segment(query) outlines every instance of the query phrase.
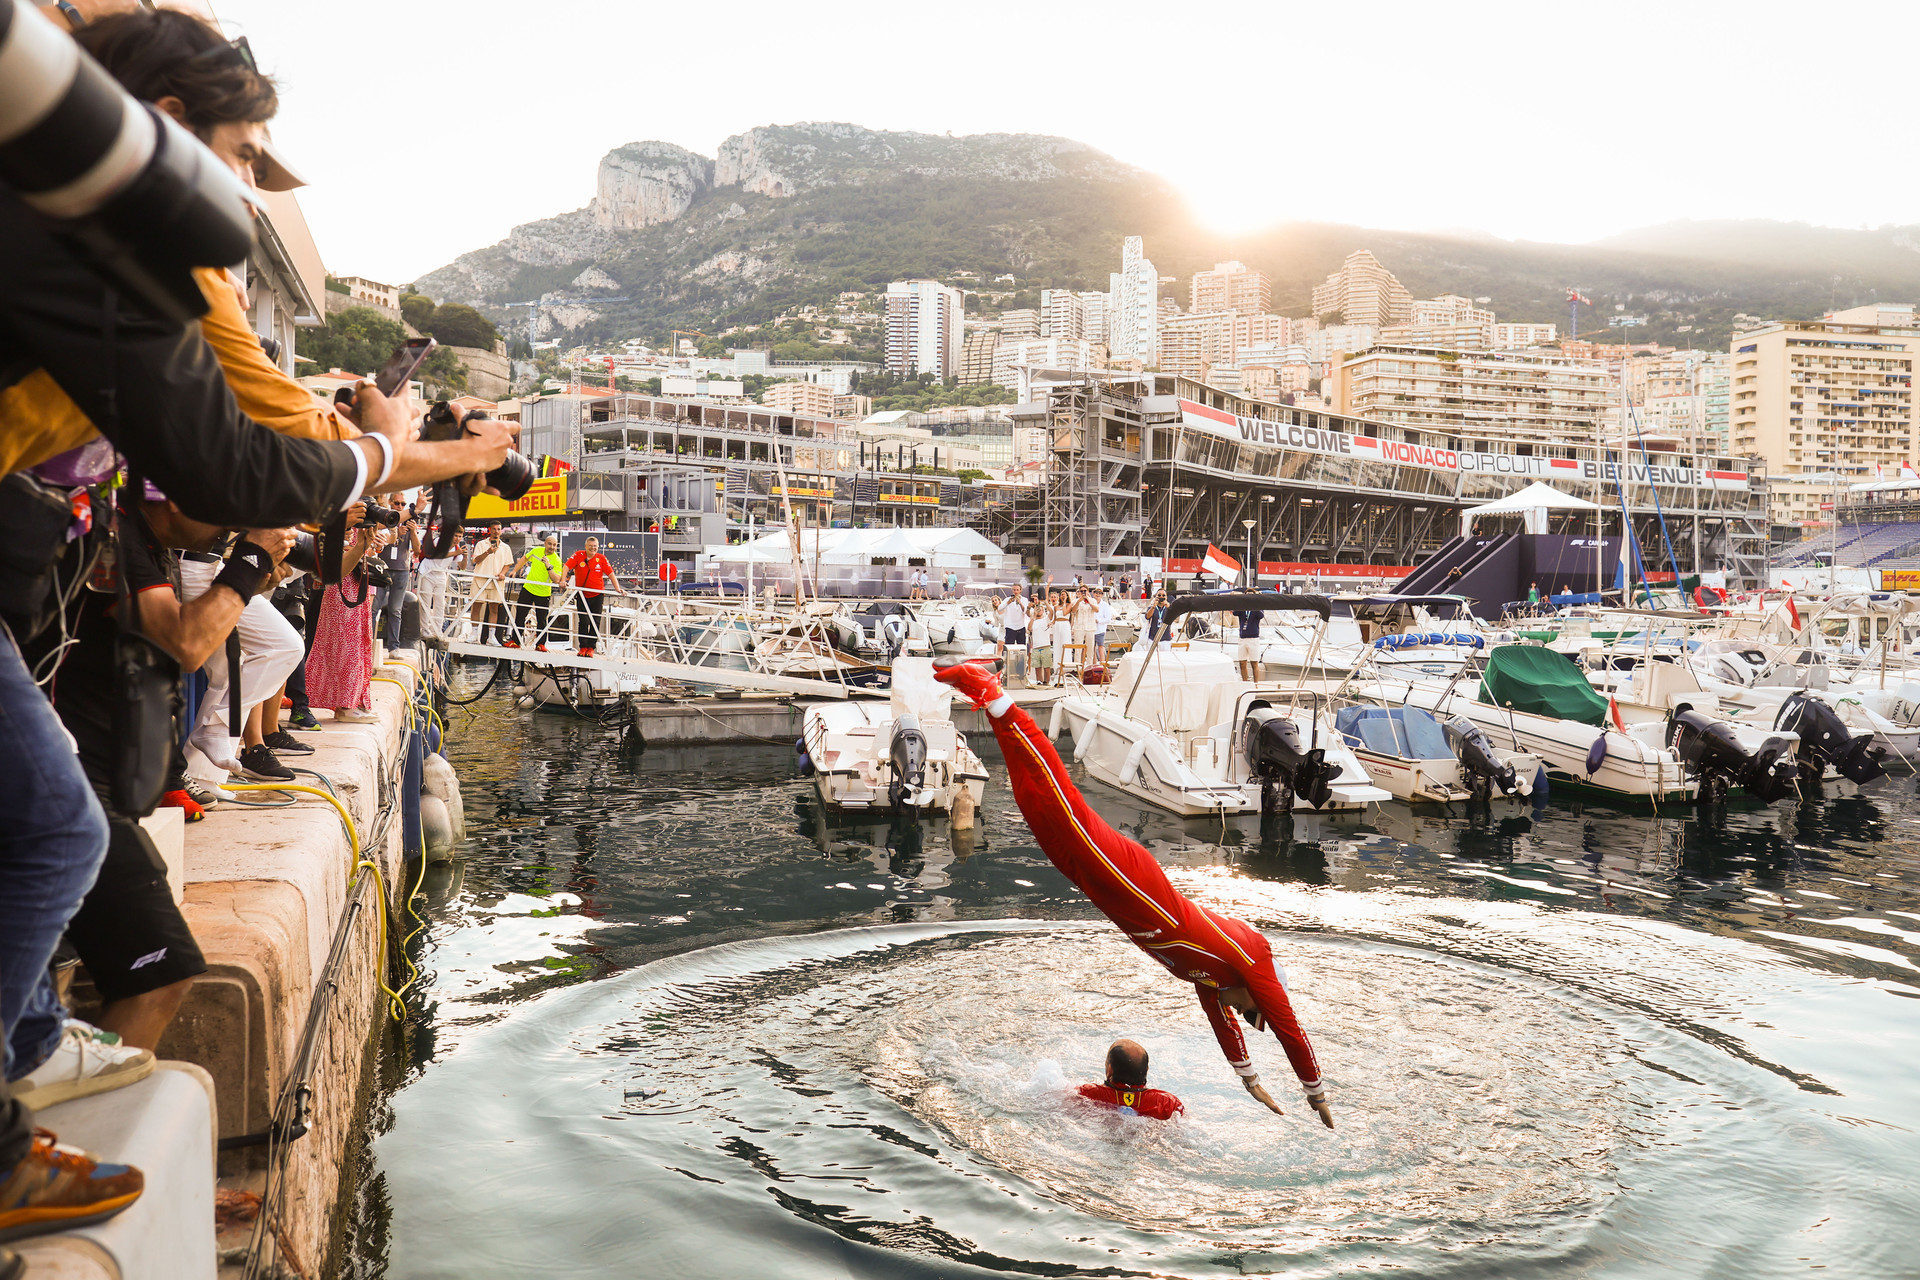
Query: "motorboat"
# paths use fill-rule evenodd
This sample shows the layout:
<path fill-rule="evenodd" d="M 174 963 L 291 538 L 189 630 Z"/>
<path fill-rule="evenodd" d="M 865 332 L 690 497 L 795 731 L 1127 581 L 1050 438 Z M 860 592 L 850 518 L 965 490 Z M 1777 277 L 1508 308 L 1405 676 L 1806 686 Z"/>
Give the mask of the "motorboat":
<path fill-rule="evenodd" d="M 993 617 L 974 600 L 943 600 L 926 603 L 917 610 L 917 621 L 924 632 L 930 651 L 937 656 L 973 657 L 995 652 L 1001 639 L 1001 627 Z"/>
<path fill-rule="evenodd" d="M 1663 723 L 1631 724 L 1613 721 L 1608 699 L 1596 692 L 1572 660 L 1537 645 L 1512 644 L 1492 647 L 1478 681 L 1460 675 L 1448 680 L 1384 673 L 1373 667 L 1348 685 L 1353 696 L 1378 705 L 1420 707 L 1446 718 L 1463 716 L 1487 733 L 1491 741 L 1510 750 L 1539 757 L 1552 786 L 1566 786 L 1616 798 L 1662 802 L 1691 801 L 1699 785 L 1666 743 Z"/>
<path fill-rule="evenodd" d="M 866 601 L 850 611 L 835 614 L 828 621 L 829 634 L 835 647 L 861 658 L 871 660 L 885 660 L 901 654 L 926 651 L 926 631 L 907 604 L 890 600 Z"/>
<path fill-rule="evenodd" d="M 1636 733 L 1655 727 L 1699 786 L 1699 799 L 1717 803 L 1736 788 L 1768 804 L 1791 793 L 1804 765 L 1813 762 L 1802 753 L 1802 740 L 1794 727 L 1785 725 L 1777 708 L 1726 702 L 1689 665 L 1664 655 L 1629 668 L 1608 665 L 1587 674 L 1588 681 L 1610 700 L 1610 711 Z"/>
<path fill-rule="evenodd" d="M 829 811 L 887 811 L 901 812 L 950 811 L 958 795 L 965 790 L 976 808 L 984 798 L 986 768 L 953 724 L 948 709 L 953 690 L 933 679 L 933 659 L 925 657 L 902 657 L 894 660 L 888 701 L 844 701 L 810 704 L 803 715 L 802 770 L 813 774 L 822 802 Z"/>
<path fill-rule="evenodd" d="M 1502 750 L 1478 727 L 1461 715 L 1444 722 L 1431 712 L 1417 707 L 1385 707 L 1363 704 L 1340 708 L 1335 715 L 1336 727 L 1371 779 L 1403 801 L 1448 803 L 1456 801 L 1528 798 L 1536 805 L 1545 803 L 1549 784 L 1541 758 L 1530 753 Z"/>
<path fill-rule="evenodd" d="M 1257 812 L 1357 810 L 1392 797 L 1390 792 L 1375 785 L 1335 727 L 1328 699 L 1322 694 L 1242 681 L 1235 660 L 1221 649 L 1198 646 L 1174 650 L 1150 638 L 1118 659 L 1111 684 L 1078 690 L 1054 702 L 1047 727 L 1051 738 L 1070 735 L 1073 758 L 1094 778 L 1155 806 L 1188 816 Z M 1240 594 L 1180 597 L 1171 604 L 1160 634 L 1164 637 L 1189 613 L 1220 610 L 1310 611 L 1325 621 L 1331 609 L 1325 597 Z"/>

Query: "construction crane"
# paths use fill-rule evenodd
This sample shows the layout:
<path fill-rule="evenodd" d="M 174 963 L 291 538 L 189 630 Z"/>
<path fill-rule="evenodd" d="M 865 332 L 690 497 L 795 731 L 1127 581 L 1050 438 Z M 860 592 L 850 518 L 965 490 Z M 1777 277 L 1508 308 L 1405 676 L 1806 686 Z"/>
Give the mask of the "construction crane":
<path fill-rule="evenodd" d="M 1577 309 L 1579 305 L 1592 305 L 1591 300 L 1580 293 L 1577 288 L 1569 287 L 1566 291 L 1566 296 L 1569 303 L 1570 319 L 1570 340 L 1578 338 L 1578 324 Z"/>

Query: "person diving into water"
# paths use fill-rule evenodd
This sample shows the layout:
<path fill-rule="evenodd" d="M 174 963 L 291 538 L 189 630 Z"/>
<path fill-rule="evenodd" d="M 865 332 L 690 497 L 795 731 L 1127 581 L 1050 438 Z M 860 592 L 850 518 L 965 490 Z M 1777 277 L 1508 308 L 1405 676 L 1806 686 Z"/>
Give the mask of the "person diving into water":
<path fill-rule="evenodd" d="M 1260 1083 L 1234 1012 L 1238 1012 L 1257 1031 L 1271 1028 L 1280 1041 L 1312 1107 L 1329 1129 L 1334 1123 L 1311 1042 L 1299 1026 L 1267 941 L 1243 921 L 1206 910 L 1176 891 L 1148 850 L 1112 829 L 1083 799 L 1050 741 L 1025 711 L 1015 706 L 991 671 L 971 662 L 938 669 L 934 675 L 985 710 L 1005 758 L 1011 788 L 1023 816 L 1052 863 L 1140 948 L 1181 980 L 1191 982 L 1223 1052 L 1250 1094 L 1278 1115 L 1285 1112 Z"/>
<path fill-rule="evenodd" d="M 1129 1039 L 1120 1039 L 1109 1048 L 1106 1060 L 1106 1077 L 1103 1084 L 1082 1084 L 1077 1091 L 1083 1097 L 1130 1114 L 1166 1121 L 1185 1110 L 1179 1098 L 1169 1092 L 1146 1087 L 1150 1055 L 1144 1047 Z"/>

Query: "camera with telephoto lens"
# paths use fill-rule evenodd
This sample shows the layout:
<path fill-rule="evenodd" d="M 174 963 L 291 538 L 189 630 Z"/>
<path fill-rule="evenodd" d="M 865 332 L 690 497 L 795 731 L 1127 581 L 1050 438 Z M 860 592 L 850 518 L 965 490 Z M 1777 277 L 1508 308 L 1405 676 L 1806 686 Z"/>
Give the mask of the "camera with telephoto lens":
<path fill-rule="evenodd" d="M 0 195 L 21 200 L 100 276 L 155 317 L 183 324 L 204 314 L 208 306 L 190 269 L 241 261 L 255 245 L 250 192 L 212 152 L 163 112 L 128 95 L 94 60 L 27 0 L 0 0 Z"/>
<path fill-rule="evenodd" d="M 508 502 L 517 501 L 525 495 L 537 477 L 532 463 L 518 451 L 510 450 L 499 467 L 485 474 L 487 485 L 499 493 Z M 473 418 L 486 416 L 476 411 L 463 418 L 446 400 L 436 402 L 426 416 L 421 432 L 423 440 L 456 441 L 467 435 L 465 422 Z"/>
<path fill-rule="evenodd" d="M 399 526 L 402 518 L 402 512 L 369 501 L 365 507 L 365 523 L 391 528 Z"/>

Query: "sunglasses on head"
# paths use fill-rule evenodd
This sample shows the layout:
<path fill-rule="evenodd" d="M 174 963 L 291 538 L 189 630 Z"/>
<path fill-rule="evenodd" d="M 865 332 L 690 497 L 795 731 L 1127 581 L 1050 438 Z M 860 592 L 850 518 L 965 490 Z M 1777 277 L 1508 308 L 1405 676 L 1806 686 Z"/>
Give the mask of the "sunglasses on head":
<path fill-rule="evenodd" d="M 186 60 L 188 65 L 205 64 L 217 65 L 231 63 L 242 66 L 259 75 L 259 70 L 247 37 L 243 36 L 230 42 L 219 44 L 197 54 Z"/>

